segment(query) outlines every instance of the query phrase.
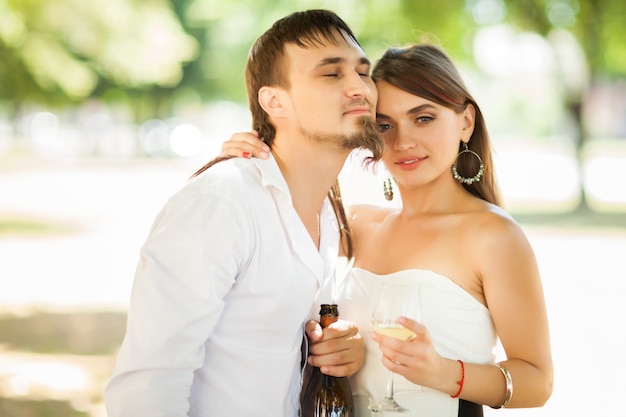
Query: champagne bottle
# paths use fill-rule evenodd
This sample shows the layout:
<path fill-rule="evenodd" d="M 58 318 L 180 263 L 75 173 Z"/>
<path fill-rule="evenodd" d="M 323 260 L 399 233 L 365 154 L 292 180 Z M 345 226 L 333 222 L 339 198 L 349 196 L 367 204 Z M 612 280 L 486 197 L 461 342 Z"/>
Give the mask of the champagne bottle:
<path fill-rule="evenodd" d="M 323 374 L 318 367 L 313 367 L 309 375 L 308 382 L 305 387 L 301 399 L 301 417 L 355 417 L 353 398 L 349 382 L 347 377 L 335 377 Z M 339 315 L 338 309 L 336 304 L 322 304 L 320 312 L 320 323 L 322 328 L 326 327 L 337 320 Z"/>

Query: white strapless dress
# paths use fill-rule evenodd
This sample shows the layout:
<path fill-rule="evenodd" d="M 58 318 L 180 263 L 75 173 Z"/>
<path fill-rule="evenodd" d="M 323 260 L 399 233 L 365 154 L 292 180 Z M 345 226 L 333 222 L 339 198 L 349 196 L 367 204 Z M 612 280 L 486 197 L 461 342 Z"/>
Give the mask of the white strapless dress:
<path fill-rule="evenodd" d="M 380 350 L 370 337 L 370 322 L 372 310 L 379 284 L 383 281 L 414 285 L 420 288 L 422 322 L 427 328 L 433 340 L 437 352 L 444 357 L 463 360 L 468 363 L 493 363 L 495 358 L 494 350 L 497 339 L 492 319 L 487 308 L 463 289 L 448 278 L 428 270 L 413 269 L 400 271 L 384 275 L 377 275 L 359 268 L 351 268 L 338 286 L 336 296 L 341 318 L 357 323 L 365 344 L 365 362 L 363 368 L 349 379 L 354 396 L 358 417 L 364 417 L 374 415 L 367 409 L 371 399 L 380 399 L 385 395 L 388 371 L 382 364 Z M 394 379 L 394 396 L 399 404 L 411 410 L 403 416 L 454 417 L 458 416 L 458 399 L 452 399 L 448 394 L 413 384 L 401 376 L 396 375 Z M 397 415 L 386 411 L 383 415 Z"/>

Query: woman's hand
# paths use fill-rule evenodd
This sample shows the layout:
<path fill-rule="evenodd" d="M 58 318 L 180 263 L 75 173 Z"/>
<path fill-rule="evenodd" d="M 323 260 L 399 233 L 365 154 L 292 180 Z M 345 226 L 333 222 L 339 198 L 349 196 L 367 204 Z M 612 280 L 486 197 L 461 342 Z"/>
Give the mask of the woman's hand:
<path fill-rule="evenodd" d="M 258 131 L 253 131 L 251 132 L 241 132 L 233 134 L 230 139 L 222 144 L 221 155 L 228 156 L 250 158 L 253 156 L 263 159 L 267 159 L 269 156 L 270 149 L 258 136 Z"/>
<path fill-rule="evenodd" d="M 372 339 L 377 342 L 383 355 L 382 362 L 385 367 L 396 374 L 401 375 L 411 382 L 419 385 L 426 386 L 444 391 L 444 385 L 447 381 L 441 379 L 449 370 L 450 364 L 454 365 L 455 361 L 451 361 L 440 356 L 436 351 L 428 330 L 420 323 L 405 317 L 398 317 L 398 323 L 414 332 L 416 336 L 409 341 L 403 341 L 374 332 L 371 335 Z"/>

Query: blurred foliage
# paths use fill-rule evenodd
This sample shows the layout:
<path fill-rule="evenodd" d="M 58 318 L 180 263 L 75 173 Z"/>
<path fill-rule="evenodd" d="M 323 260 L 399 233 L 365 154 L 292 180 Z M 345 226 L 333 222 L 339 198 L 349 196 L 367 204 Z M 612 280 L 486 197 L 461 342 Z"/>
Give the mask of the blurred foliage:
<path fill-rule="evenodd" d="M 172 0 L 172 5 L 184 28 L 197 39 L 200 49 L 199 58 L 185 67 L 185 76 L 180 85 L 182 91 L 188 94 L 192 91 L 202 100 L 220 98 L 242 102 L 247 102 L 243 74 L 248 51 L 255 39 L 278 19 L 293 11 L 314 8 L 326 8 L 334 10 L 348 22 L 358 37 L 361 44 L 372 58 L 380 56 L 386 46 L 418 41 L 422 36 L 438 36 L 437 40 L 452 51 L 459 51 L 465 31 L 472 27 L 472 23 L 464 11 L 464 0 L 452 0 L 435 5 L 431 2 L 390 0 L 383 2 L 372 0 L 317 1 L 313 0 L 288 1 L 284 0 L 242 0 L 235 2 L 212 0 Z M 464 20 L 462 26 L 457 23 Z"/>
<path fill-rule="evenodd" d="M 589 77 L 624 77 L 626 73 L 626 3 L 622 0 L 451 0 L 444 2 L 420 0 L 242 0 L 236 1 L 216 0 L 0 0 L 0 103 L 4 102 L 11 116 L 16 116 L 23 104 L 38 103 L 49 106 L 63 106 L 81 102 L 89 98 L 99 98 L 108 103 L 121 103 L 131 108 L 136 121 L 174 115 L 177 103 L 203 103 L 218 99 L 246 102 L 243 73 L 247 52 L 254 39 L 276 20 L 292 11 L 313 8 L 333 9 L 351 25 L 368 54 L 375 59 L 387 46 L 415 42 L 425 37 L 444 46 L 459 63 L 473 64 L 473 38 L 479 29 L 496 25 L 511 24 L 520 31 L 530 30 L 548 38 L 554 29 L 565 29 L 572 33 L 581 45 L 590 67 Z M 565 101 L 581 102 L 581 96 L 574 100 L 565 93 Z"/>
<path fill-rule="evenodd" d="M 547 37 L 554 28 L 564 28 L 570 30 L 581 44 L 593 73 L 608 76 L 624 77 L 626 73 L 626 28 L 623 24 L 626 20 L 626 2 L 619 0 L 506 0 L 509 12 L 507 16 L 510 22 L 520 28 L 534 31 Z"/>
<path fill-rule="evenodd" d="M 93 96 L 130 97 L 140 92 L 153 91 L 154 97 L 194 97 L 204 100 L 218 97 L 243 101 L 245 97 L 242 74 L 248 48 L 257 36 L 278 18 L 296 9 L 323 7 L 334 9 L 350 23 L 370 55 L 377 56 L 386 45 L 415 41 L 425 34 L 433 34 L 439 42 L 454 55 L 469 57 L 471 53 L 471 35 L 479 26 L 508 22 L 547 36 L 554 27 L 565 27 L 572 31 L 581 43 L 595 72 L 616 75 L 626 75 L 626 39 L 622 22 L 626 13 L 626 2 L 615 0 L 454 0 L 444 2 L 401 0 L 378 1 L 348 0 L 341 1 L 243 0 L 236 2 L 220 0 L 49 0 L 0 0 L 0 75 L 3 81 L 0 88 L 0 99 L 7 101 L 38 101 L 49 104 L 61 104 Z M 111 90 L 119 90 L 125 94 L 115 94 Z"/>
<path fill-rule="evenodd" d="M 310 8 L 331 8 L 348 21 L 371 56 L 378 57 L 386 46 L 417 41 L 424 36 L 434 39 L 459 60 L 470 60 L 472 55 L 472 36 L 480 27 L 505 23 L 546 36 L 555 28 L 565 28 L 573 33 L 582 46 L 594 74 L 621 76 L 626 75 L 626 38 L 622 22 L 626 16 L 626 2 L 606 0 L 453 0 L 442 2 L 419 0 L 345 0 L 341 1 L 307 0 L 242 0 L 235 2 L 222 0 L 19 0 L 0 0 L 0 100 L 13 103 L 37 102 L 49 105 L 65 105 L 96 97 L 113 100 L 137 101 L 150 100 L 155 113 L 168 113 L 170 103 L 179 100 L 205 101 L 218 98 L 244 102 L 243 69 L 248 49 L 255 38 L 277 19 L 292 11 Z"/>
<path fill-rule="evenodd" d="M 166 0 L 4 0 L 0 0 L 0 100 L 12 103 L 11 114 L 17 114 L 22 104 L 36 102 L 51 106 L 59 106 L 79 102 L 91 97 L 127 97 L 130 102 L 136 97 L 142 98 L 141 92 L 176 88 L 183 77 L 182 65 L 197 58 L 197 44 L 194 38 L 185 32 Z"/>

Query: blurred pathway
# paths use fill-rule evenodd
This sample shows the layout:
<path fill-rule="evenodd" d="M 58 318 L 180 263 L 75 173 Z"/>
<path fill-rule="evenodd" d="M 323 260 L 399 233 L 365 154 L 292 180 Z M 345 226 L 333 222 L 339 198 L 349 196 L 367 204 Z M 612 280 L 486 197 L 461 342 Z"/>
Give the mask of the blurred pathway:
<path fill-rule="evenodd" d="M 81 163 L 72 165 L 46 164 L 0 172 L 0 217 L 16 216 L 60 223 L 75 232 L 48 236 L 0 235 L 0 312 L 27 312 L 31 310 L 74 312 L 113 310 L 122 312 L 126 309 L 139 249 L 155 216 L 168 197 L 180 187 L 200 164 L 191 164 L 178 161 L 146 161 L 132 164 Z M 561 416 L 615 415 L 615 403 L 626 390 L 626 336 L 623 330 L 623 321 L 626 316 L 626 228 L 565 227 L 557 225 L 535 225 L 522 223 L 536 252 L 542 273 L 550 317 L 556 374 L 555 392 L 547 406 L 541 409 L 498 411 L 497 415 L 522 416 Z M 109 371 L 100 369 L 98 375 L 107 375 Z M 0 390 L 3 375 L 0 370 Z M 0 364 L 3 357 L 0 348 Z"/>
<path fill-rule="evenodd" d="M 22 309 L 31 306 L 48 309 L 103 308 L 126 309 L 132 277 L 140 248 L 157 213 L 170 195 L 183 185 L 195 168 L 175 161 L 161 161 L 122 165 L 84 162 L 77 166 L 53 165 L 0 174 L 0 217 L 13 216 L 60 224 L 71 232 L 43 236 L 23 235 L 0 235 L 0 310 Z"/>

